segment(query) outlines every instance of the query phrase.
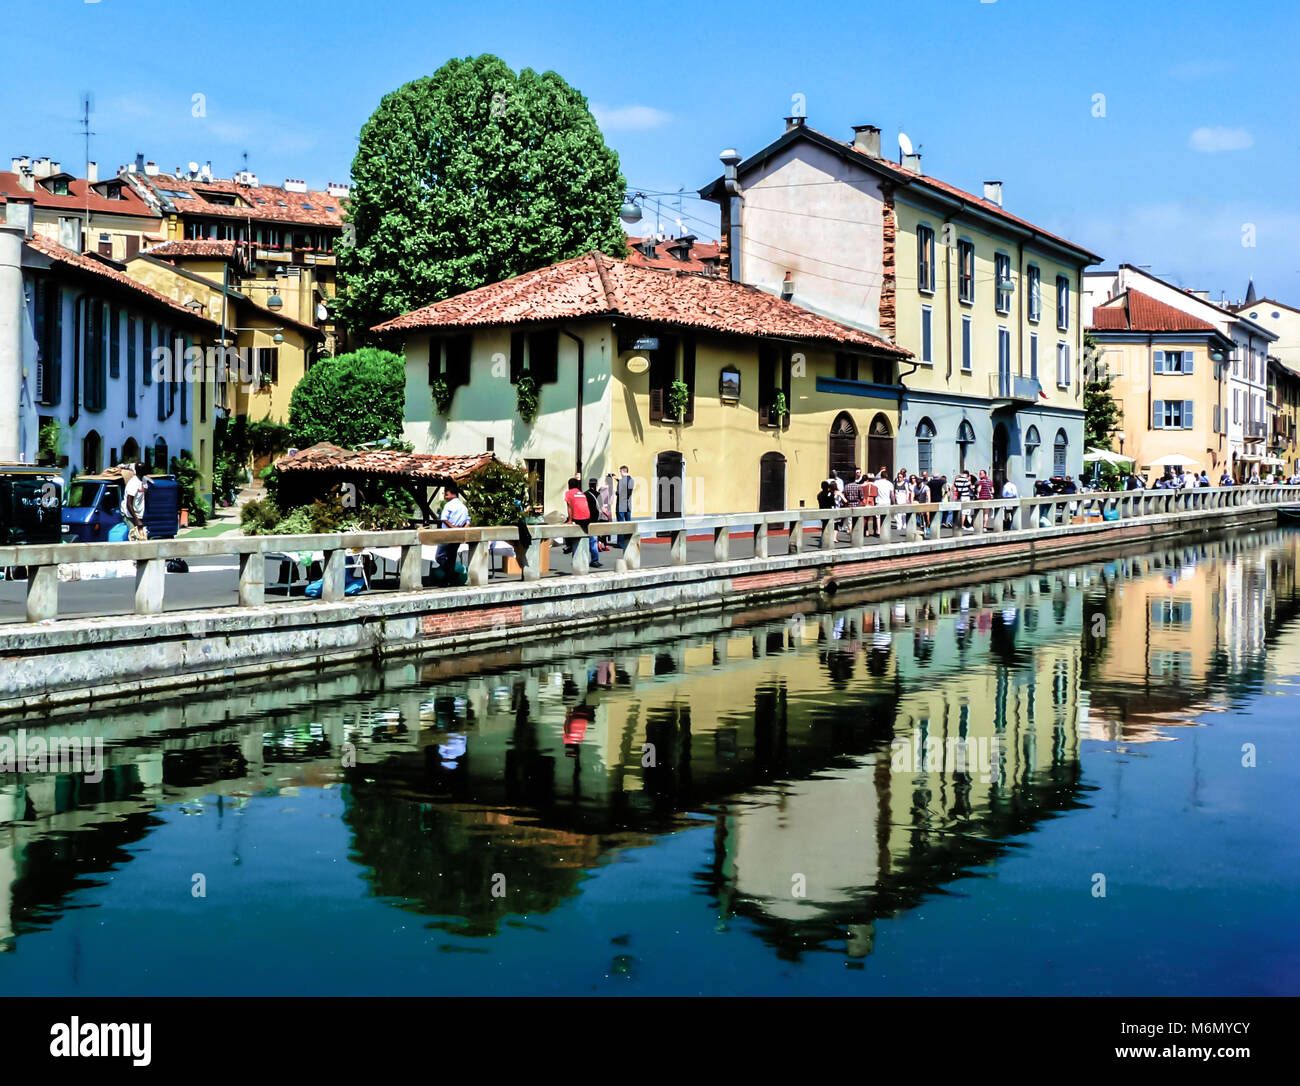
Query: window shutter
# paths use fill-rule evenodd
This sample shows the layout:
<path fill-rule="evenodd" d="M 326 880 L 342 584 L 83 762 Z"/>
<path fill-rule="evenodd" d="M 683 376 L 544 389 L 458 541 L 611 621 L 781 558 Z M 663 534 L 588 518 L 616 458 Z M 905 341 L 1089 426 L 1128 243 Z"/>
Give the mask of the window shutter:
<path fill-rule="evenodd" d="M 441 375 L 441 358 L 443 343 L 441 339 L 431 337 L 429 341 L 428 368 L 428 383 L 431 388 L 434 383 Z"/>
<path fill-rule="evenodd" d="M 695 378 L 696 360 L 696 348 L 694 340 L 688 339 L 683 343 L 683 354 L 682 379 L 688 390 L 687 404 L 684 413 L 684 423 L 693 423 L 694 411 Z"/>
<path fill-rule="evenodd" d="M 511 332 L 510 351 L 510 380 L 512 384 L 517 382 L 524 367 L 524 354 L 525 334 L 521 331 Z"/>
<path fill-rule="evenodd" d="M 650 390 L 650 415 L 651 421 L 662 421 L 664 417 L 665 399 L 663 387 L 652 387 Z"/>
<path fill-rule="evenodd" d="M 1182 353 L 1182 372 L 1185 374 L 1193 374 L 1193 352 L 1185 349 Z"/>
<path fill-rule="evenodd" d="M 793 407 L 792 398 L 792 359 L 790 350 L 786 349 L 783 353 L 782 358 L 781 391 L 786 395 L 786 414 L 780 419 L 781 429 L 788 429 L 790 422 Z"/>
<path fill-rule="evenodd" d="M 1152 429 L 1158 429 L 1163 428 L 1163 412 L 1164 404 L 1162 400 L 1154 400 L 1152 410 Z"/>
<path fill-rule="evenodd" d="M 1165 352 L 1161 351 L 1155 351 L 1153 357 L 1153 367 L 1155 373 L 1164 373 Z"/>
<path fill-rule="evenodd" d="M 1184 429 L 1193 429 L 1193 401 L 1186 399 L 1183 403 L 1183 418 L 1182 423 Z"/>

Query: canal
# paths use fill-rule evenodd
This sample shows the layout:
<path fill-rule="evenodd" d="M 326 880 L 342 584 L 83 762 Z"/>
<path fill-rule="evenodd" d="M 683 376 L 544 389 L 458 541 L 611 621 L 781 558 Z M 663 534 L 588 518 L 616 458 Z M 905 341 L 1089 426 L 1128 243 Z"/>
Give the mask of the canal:
<path fill-rule="evenodd" d="M 1300 779 L 1300 603 L 1296 582 L 1300 535 L 1273 529 L 972 584 L 977 577 L 730 615 L 713 614 L 458 659 L 414 661 L 290 678 L 0 726 L 0 994 L 1300 994 L 1295 798 Z M 33 761 L 36 737 L 103 752 L 98 768 Z"/>

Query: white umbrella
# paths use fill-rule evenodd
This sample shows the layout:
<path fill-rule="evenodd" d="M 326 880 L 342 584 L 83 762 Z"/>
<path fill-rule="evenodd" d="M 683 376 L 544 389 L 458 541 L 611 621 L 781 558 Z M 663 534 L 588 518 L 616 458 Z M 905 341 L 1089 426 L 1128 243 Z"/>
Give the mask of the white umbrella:
<path fill-rule="evenodd" d="M 1133 462 L 1133 458 L 1107 451 L 1093 448 L 1082 458 L 1085 463 L 1100 462 L 1115 464 Z"/>
<path fill-rule="evenodd" d="M 1151 461 L 1147 466 L 1152 467 L 1176 466 L 1193 467 L 1198 466 L 1197 462 L 1189 457 L 1178 454 L 1170 454 Z"/>

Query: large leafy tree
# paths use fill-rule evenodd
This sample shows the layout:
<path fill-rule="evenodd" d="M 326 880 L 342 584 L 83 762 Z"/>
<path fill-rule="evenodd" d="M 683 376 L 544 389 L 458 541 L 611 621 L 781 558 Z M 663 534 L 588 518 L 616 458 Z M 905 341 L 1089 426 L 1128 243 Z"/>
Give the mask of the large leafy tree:
<path fill-rule="evenodd" d="M 351 240 L 339 252 L 339 268 L 345 287 L 335 304 L 353 334 L 364 338 L 370 326 L 416 307 L 594 249 L 621 257 L 627 250 L 618 214 L 626 189 L 616 153 L 606 146 L 584 97 L 554 72 L 513 71 L 495 55 L 450 60 L 431 76 L 415 80 L 386 95 L 362 129 L 354 163 L 348 212 Z"/>
<path fill-rule="evenodd" d="M 350 449 L 366 442 L 400 437 L 403 426 L 405 394 L 404 361 L 398 354 L 372 348 L 364 348 L 353 353 L 320 360 L 312 366 L 294 388 L 290 401 L 289 430 L 294 444 L 304 448 L 325 440 Z"/>
<path fill-rule="evenodd" d="M 1101 365 L 1102 353 L 1091 333 L 1084 333 L 1084 381 L 1085 445 L 1090 448 L 1110 450 L 1112 435 L 1118 431 L 1120 426 L 1119 407 L 1111 392 L 1111 381 L 1109 375 Z"/>

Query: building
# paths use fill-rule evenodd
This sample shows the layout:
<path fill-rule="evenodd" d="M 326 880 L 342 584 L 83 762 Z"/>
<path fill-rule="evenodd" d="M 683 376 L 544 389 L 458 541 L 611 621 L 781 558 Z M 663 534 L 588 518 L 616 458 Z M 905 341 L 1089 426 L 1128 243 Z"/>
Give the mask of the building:
<path fill-rule="evenodd" d="M 1117 270 L 1089 272 L 1085 277 L 1084 321 L 1089 323 L 1092 308 L 1132 288 L 1212 326 L 1231 343 L 1224 404 L 1227 410 L 1225 447 L 1228 466 L 1236 481 L 1245 481 L 1258 469 L 1264 473 L 1281 467 L 1266 447 L 1271 423 L 1267 379 L 1267 356 L 1278 334 L 1222 305 L 1210 302 L 1208 292 L 1182 289 L 1132 264 L 1121 264 Z M 1210 466 L 1217 476 L 1222 463 Z"/>
<path fill-rule="evenodd" d="M 211 241 L 236 242 L 243 251 L 242 292 L 265 307 L 279 310 L 297 321 L 317 327 L 323 332 L 324 354 L 331 355 L 341 350 L 341 334 L 328 305 L 337 291 L 336 249 L 344 229 L 343 216 L 349 186 L 330 182 L 325 191 L 309 190 L 301 179 L 286 179 L 283 186 L 266 185 L 246 169 L 230 179 L 215 178 L 210 163 L 164 173 L 141 155 L 119 175 L 162 218 L 165 242 Z"/>
<path fill-rule="evenodd" d="M 719 275 L 721 262 L 718 242 L 699 242 L 694 235 L 684 235 L 676 238 L 654 237 L 629 237 L 627 262 L 633 266 L 658 268 L 664 270 L 685 271 L 708 275 Z"/>
<path fill-rule="evenodd" d="M 811 507 L 829 470 L 892 463 L 892 439 L 879 446 L 873 434 L 897 430 L 897 399 L 887 382 L 858 380 L 858 374 L 892 373 L 908 352 L 865 331 L 844 326 L 752 287 L 718 278 L 643 268 L 595 252 L 453 297 L 386 322 L 374 330 L 404 344 L 406 356 L 406 436 L 419 452 L 459 454 L 489 450 L 505 461 L 525 461 L 535 480 L 534 503 L 559 516 L 568 478 L 604 477 L 625 464 L 636 479 L 634 513 L 672 515 Z M 526 422 L 519 412 L 520 378 L 526 370 L 538 388 L 536 417 Z"/>
<path fill-rule="evenodd" d="M 1228 379 L 1232 342 L 1213 325 L 1131 287 L 1092 308 L 1090 332 L 1098 347 L 1097 374 L 1111 382 L 1111 394 L 1120 408 L 1119 451 L 1133 457 L 1140 471 L 1158 477 L 1165 472 L 1158 462 L 1172 456 L 1184 457 L 1183 467 L 1207 470 L 1216 482 L 1230 459 L 1227 430 L 1230 399 Z"/>
<path fill-rule="evenodd" d="M 260 282 L 244 260 L 247 248 L 234 241 L 199 240 L 168 242 L 140 253 L 127 264 L 128 274 L 175 301 L 192 308 L 219 324 L 222 340 L 236 350 L 239 361 L 238 372 L 232 358 L 225 375 L 218 373 L 217 402 L 225 413 L 256 420 L 288 421 L 292 392 L 318 354 L 326 333 L 317 325 L 295 319 L 291 302 L 273 295 L 268 299 L 275 308 L 262 304 L 263 296 L 257 292 Z"/>
<path fill-rule="evenodd" d="M 893 397 L 898 406 L 897 448 L 891 466 L 953 475 L 957 470 L 988 468 L 999 483 L 1009 476 L 1025 494 L 1038 477 L 1082 473 L 1084 424 L 1081 365 L 1080 275 L 1099 257 L 1006 211 L 1001 182 L 986 182 L 982 197 L 923 174 L 919 153 L 895 163 L 882 156 L 879 128 L 859 125 L 850 144 L 810 129 L 803 118 L 792 117 L 781 137 L 743 161 L 734 151 L 723 152 L 726 174 L 699 192 L 722 207 L 721 261 L 724 274 L 896 343 L 914 357 L 875 392 Z"/>
<path fill-rule="evenodd" d="M 126 182 L 115 176 L 99 181 L 97 163 L 87 163 L 87 179 L 80 179 L 62 170 L 60 163 L 45 157 L 33 160 L 26 156 L 12 158 L 12 172 L 0 172 L 0 201 L 12 198 L 32 201 L 34 234 L 76 252 L 91 251 L 122 262 L 144 247 L 166 240 L 161 216 Z"/>
<path fill-rule="evenodd" d="M 1270 345 L 1269 368 L 1269 401 L 1273 408 L 1269 437 L 1269 452 L 1276 458 L 1285 461 L 1285 470 L 1288 474 L 1300 470 L 1300 449 L 1297 445 L 1297 424 L 1300 413 L 1300 309 L 1271 298 L 1256 298 L 1252 281 L 1247 294 L 1247 301 L 1231 308 L 1238 314 L 1277 335 L 1277 340 Z"/>
<path fill-rule="evenodd" d="M 121 461 L 143 460 L 154 470 L 167 471 L 173 458 L 188 450 L 199 466 L 204 488 L 210 487 L 215 389 L 199 367 L 187 372 L 186 364 L 218 341 L 219 325 L 201 314 L 130 278 L 122 263 L 95 254 L 75 252 L 33 232 L 31 204 L 10 199 L 0 231 L 0 453 L 0 461 L 38 462 L 42 426 L 58 423 L 66 474 L 97 471 Z M 159 361 L 178 360 L 178 366 L 160 365 Z"/>

